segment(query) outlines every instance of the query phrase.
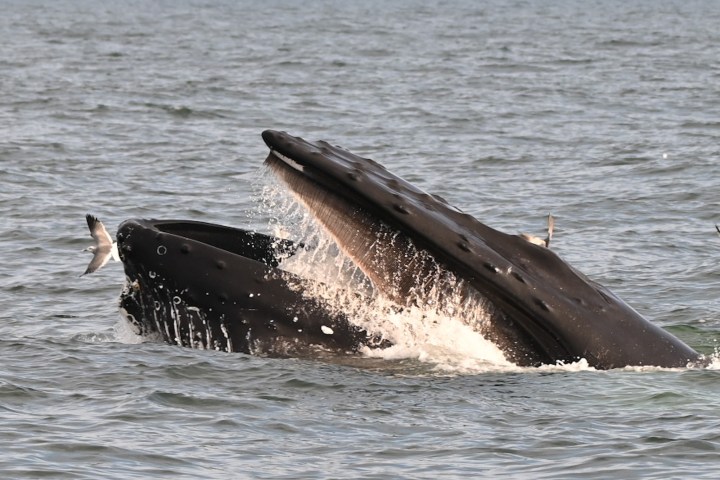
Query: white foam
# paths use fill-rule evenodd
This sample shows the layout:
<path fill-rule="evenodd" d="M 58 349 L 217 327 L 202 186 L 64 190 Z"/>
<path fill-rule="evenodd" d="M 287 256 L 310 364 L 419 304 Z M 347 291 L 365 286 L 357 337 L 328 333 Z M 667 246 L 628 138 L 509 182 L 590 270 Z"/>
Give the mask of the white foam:
<path fill-rule="evenodd" d="M 720 370 L 720 353 L 716 348 L 715 352 L 711 355 L 709 356 L 710 360 L 710 362 L 707 366 L 706 368 L 712 370 Z"/>
<path fill-rule="evenodd" d="M 113 327 L 114 340 L 120 343 L 131 344 L 136 344 L 143 343 L 149 340 L 146 336 L 142 336 L 137 334 L 134 326 L 123 315 Z"/>
<path fill-rule="evenodd" d="M 364 349 L 363 353 L 370 357 L 392 360 L 410 358 L 435 365 L 437 369 L 450 372 L 455 371 L 461 372 L 479 370 L 486 370 L 493 367 L 509 368 L 514 365 L 507 361 L 498 347 L 472 328 L 460 318 L 445 315 L 440 312 L 413 307 L 394 313 L 386 310 L 382 318 L 375 321 L 375 327 L 384 329 L 385 336 L 393 342 L 393 346 L 383 349 Z"/>

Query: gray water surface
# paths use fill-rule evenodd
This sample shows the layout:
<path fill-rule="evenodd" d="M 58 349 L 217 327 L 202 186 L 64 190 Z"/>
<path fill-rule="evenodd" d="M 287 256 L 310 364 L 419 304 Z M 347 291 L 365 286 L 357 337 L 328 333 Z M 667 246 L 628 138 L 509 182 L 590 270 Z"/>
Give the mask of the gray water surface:
<path fill-rule="evenodd" d="M 260 166 L 267 153 L 259 133 L 267 127 L 338 144 L 377 161 L 427 191 L 438 194 L 497 230 L 543 234 L 546 213 L 556 216 L 555 251 L 588 276 L 604 284 L 652 320 L 706 354 L 713 354 L 720 334 L 720 239 L 713 228 L 720 216 L 720 3 L 709 1 L 487 1 L 164 2 L 63 0 L 55 2 L 0 1 L 0 414 L 0 472 L 4 478 L 716 478 L 720 455 L 718 370 L 621 370 L 598 372 L 584 368 L 452 370 L 420 357 L 374 359 L 337 365 L 320 360 L 268 359 L 136 342 L 120 322 L 116 300 L 125 277 L 118 263 L 80 279 L 90 256 L 80 251 L 90 243 L 83 215 L 93 212 L 112 230 L 125 218 L 185 218 L 263 229 L 270 219 L 257 205 L 265 181 Z"/>

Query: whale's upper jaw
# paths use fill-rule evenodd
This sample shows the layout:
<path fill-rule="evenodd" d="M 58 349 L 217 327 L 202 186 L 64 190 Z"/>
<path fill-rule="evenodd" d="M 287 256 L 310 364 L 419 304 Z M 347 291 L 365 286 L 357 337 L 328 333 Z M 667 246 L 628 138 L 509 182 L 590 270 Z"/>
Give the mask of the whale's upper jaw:
<path fill-rule="evenodd" d="M 292 356 L 345 355 L 355 353 L 361 348 L 387 347 L 387 341 L 352 324 L 343 312 L 327 308 L 323 301 L 304 295 L 303 279 L 279 268 L 283 260 L 295 254 L 303 245 L 243 229 L 188 220 L 156 220 L 128 219 L 119 226 L 117 236 L 119 249 L 127 280 L 120 298 L 120 307 L 138 334 L 158 336 L 168 343 L 187 347 L 274 356 Z"/>
<path fill-rule="evenodd" d="M 338 244 L 386 296 L 402 304 L 413 303 L 412 295 L 423 294 L 415 288 L 419 278 L 434 277 L 446 280 L 448 271 L 465 279 L 474 277 L 460 269 L 446 268 L 445 253 L 421 233 L 436 228 L 450 229 L 444 223 L 453 216 L 474 220 L 438 197 L 429 194 L 401 179 L 373 160 L 359 157 L 346 150 L 323 142 L 311 143 L 283 132 L 267 131 L 262 134 L 271 151 L 265 162 L 335 239 Z M 495 299 L 478 290 L 474 290 L 491 302 L 495 318 L 493 328 L 482 333 L 502 347 L 509 360 L 522 365 L 536 365 L 555 362 L 556 358 L 570 359 L 570 353 L 550 335 L 543 331 L 530 334 L 514 325 L 517 321 L 496 304 Z M 453 233 L 448 241 L 452 247 L 462 243 L 466 235 Z M 420 254 L 407 255 L 407 250 L 415 248 Z M 536 337 L 543 338 L 544 345 L 538 344 Z"/>
<path fill-rule="evenodd" d="M 523 350 L 535 349 L 535 356 L 527 363 L 570 362 L 583 358 L 597 368 L 612 368 L 630 365 L 652 365 L 680 367 L 697 360 L 699 354 L 679 340 L 645 319 L 605 288 L 582 275 L 548 249 L 531 244 L 518 236 L 505 234 L 485 225 L 439 198 L 423 191 L 393 174 L 378 163 L 324 142 L 310 142 L 283 132 L 268 130 L 263 133 L 263 139 L 271 150 L 267 160 L 276 172 L 290 177 L 289 186 L 316 192 L 324 190 L 345 202 L 344 211 L 361 210 L 366 219 L 374 219 L 401 233 L 460 278 L 465 280 L 502 312 L 500 330 L 515 331 L 524 344 Z M 307 206 L 316 213 L 321 203 Z"/>

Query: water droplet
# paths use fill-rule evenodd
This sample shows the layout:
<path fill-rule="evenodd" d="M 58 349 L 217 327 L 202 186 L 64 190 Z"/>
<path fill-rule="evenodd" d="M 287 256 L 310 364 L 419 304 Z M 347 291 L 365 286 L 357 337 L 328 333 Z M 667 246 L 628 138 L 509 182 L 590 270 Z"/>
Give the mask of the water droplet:
<path fill-rule="evenodd" d="M 156 277 L 156 273 L 154 271 L 150 271 L 149 273 L 148 271 L 148 276 L 153 279 Z"/>
<path fill-rule="evenodd" d="M 173 301 L 175 304 L 179 304 L 181 301 L 181 300 L 179 296 L 175 296 L 173 297 Z"/>
<path fill-rule="evenodd" d="M 332 335 L 334 332 L 332 328 L 322 325 L 321 328 L 322 332 L 328 335 Z"/>
<path fill-rule="evenodd" d="M 161 245 L 157 248 L 157 254 L 160 255 L 164 255 L 167 253 L 167 249 L 165 246 Z"/>

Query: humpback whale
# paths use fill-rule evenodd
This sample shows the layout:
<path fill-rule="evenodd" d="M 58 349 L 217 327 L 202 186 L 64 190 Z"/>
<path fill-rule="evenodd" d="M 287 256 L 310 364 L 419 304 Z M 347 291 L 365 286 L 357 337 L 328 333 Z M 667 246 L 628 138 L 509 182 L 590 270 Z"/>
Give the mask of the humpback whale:
<path fill-rule="evenodd" d="M 683 367 L 704 362 L 702 356 L 673 335 L 649 321 L 606 288 L 584 276 L 547 247 L 552 235 L 552 217 L 548 217 L 548 236 L 543 245 L 496 230 L 390 172 L 380 164 L 323 141 L 313 142 L 269 129 L 261 134 L 270 151 L 264 162 L 325 229 L 381 295 L 401 308 L 423 304 L 430 290 L 456 289 L 462 299 L 480 298 L 489 305 L 490 319 L 477 327 L 504 352 L 506 358 L 523 367 L 586 360 L 589 365 L 601 369 L 635 366 Z M 391 345 L 381 332 L 367 330 L 353 321 L 352 313 L 313 295 L 308 286 L 311 280 L 283 270 L 283 262 L 312 247 L 244 229 L 193 221 L 128 219 L 119 226 L 116 241 L 127 279 L 120 301 L 122 311 L 140 335 L 158 335 L 166 342 L 183 346 L 274 356 L 287 356 L 355 353 L 364 348 L 383 348 Z"/>

